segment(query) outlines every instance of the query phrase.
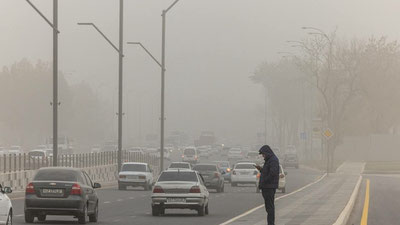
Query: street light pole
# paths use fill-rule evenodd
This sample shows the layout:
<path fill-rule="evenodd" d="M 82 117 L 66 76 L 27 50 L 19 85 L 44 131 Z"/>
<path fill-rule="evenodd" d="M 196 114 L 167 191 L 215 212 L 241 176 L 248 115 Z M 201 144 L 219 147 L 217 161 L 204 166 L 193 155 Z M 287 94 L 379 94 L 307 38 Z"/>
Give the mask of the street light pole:
<path fill-rule="evenodd" d="M 166 20 L 166 16 L 167 12 L 180 0 L 175 0 L 167 9 L 162 11 L 162 42 L 161 63 L 161 102 L 160 133 L 160 171 L 162 171 L 164 167 L 164 133 L 165 111 L 165 46 Z"/>
<path fill-rule="evenodd" d="M 29 0 L 26 0 L 29 5 L 48 23 L 53 30 L 53 100 L 52 104 L 53 110 L 53 166 L 58 166 L 58 108 L 59 104 L 58 99 L 58 35 L 60 32 L 58 29 L 58 0 L 53 0 L 53 23 L 48 20 L 44 14 Z"/>
<path fill-rule="evenodd" d="M 118 85 L 119 89 L 118 102 L 119 105 L 118 110 L 118 149 L 117 156 L 118 172 L 120 171 L 122 163 L 122 137 L 123 131 L 122 127 L 123 107 L 123 56 L 124 58 L 123 51 L 123 0 L 120 0 L 119 15 L 119 48 L 117 48 L 97 26 L 93 23 L 78 23 L 78 25 L 87 25 L 91 26 L 96 29 L 101 36 L 118 52 L 119 66 L 118 81 L 119 79 Z"/>

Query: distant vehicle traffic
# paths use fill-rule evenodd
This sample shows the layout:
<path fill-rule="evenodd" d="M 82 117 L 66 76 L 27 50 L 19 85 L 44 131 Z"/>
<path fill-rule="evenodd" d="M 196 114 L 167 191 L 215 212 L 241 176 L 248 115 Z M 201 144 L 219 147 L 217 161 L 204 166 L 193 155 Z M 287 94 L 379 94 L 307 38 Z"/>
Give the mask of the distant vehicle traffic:
<path fill-rule="evenodd" d="M 245 162 L 241 163 L 236 163 L 232 171 L 231 178 L 231 186 L 235 187 L 239 184 L 250 184 L 257 185 L 257 176 L 260 172 L 254 167 L 256 163 L 247 163 Z"/>
<path fill-rule="evenodd" d="M 186 162 L 175 162 L 171 163 L 169 167 L 166 169 L 169 170 L 185 169 L 191 170 L 192 168 L 191 164 Z"/>
<path fill-rule="evenodd" d="M 222 171 L 224 171 L 224 173 L 222 173 L 223 178 L 224 176 L 224 181 L 226 181 L 230 182 L 231 180 L 231 169 L 229 161 L 215 161 L 212 163 L 214 163 L 219 166 Z"/>
<path fill-rule="evenodd" d="M 219 165 L 213 164 L 198 164 L 193 167 L 193 170 L 195 170 L 199 172 L 202 176 L 203 177 L 205 186 L 209 189 L 215 189 L 218 193 L 220 192 L 224 192 L 224 178 L 221 173 L 226 173 L 217 166 Z"/>
<path fill-rule="evenodd" d="M 33 159 L 39 160 L 46 159 L 48 156 L 48 152 L 45 150 L 32 150 L 28 152 L 28 156 Z"/>
<path fill-rule="evenodd" d="M 2 185 L 0 185 L 0 224 L 12 225 L 13 219 L 13 207 L 11 201 L 7 195 L 8 194 L 12 192 L 12 189 L 9 187 L 2 187 Z"/>
<path fill-rule="evenodd" d="M 249 151 L 246 156 L 246 158 L 250 161 L 257 163 L 263 162 L 264 160 L 261 155 L 260 155 L 258 151 Z"/>
<path fill-rule="evenodd" d="M 132 162 L 128 162 L 122 164 L 121 170 L 119 174 L 118 183 L 118 189 L 121 190 L 127 190 L 125 189 L 129 186 L 134 187 L 143 187 L 145 191 L 146 190 L 150 190 L 152 188 L 153 184 L 153 171 L 149 166 L 147 163 Z"/>
<path fill-rule="evenodd" d="M 197 210 L 199 217 L 209 213 L 209 193 L 204 184 L 204 181 L 200 174 L 196 171 L 182 170 L 168 170 L 162 172 L 157 181 L 153 189 L 153 192 L 151 197 L 152 201 L 151 205 L 152 207 L 152 215 L 157 216 L 161 214 L 165 214 L 165 209 L 170 209 L 174 208 L 179 209 L 186 209 Z"/>
<path fill-rule="evenodd" d="M 25 209 L 24 214 L 26 223 L 33 223 L 36 216 L 40 222 L 46 221 L 46 215 L 70 215 L 78 218 L 78 222 L 81 224 L 86 224 L 88 216 L 90 222 L 97 222 L 98 218 L 98 210 L 99 200 L 95 189 L 102 186 L 98 183 L 93 183 L 93 182 L 87 173 L 82 170 L 73 168 L 48 167 L 39 169 L 31 182 L 26 186 L 25 197 Z"/>
<path fill-rule="evenodd" d="M 228 157 L 230 160 L 233 159 L 242 159 L 243 157 L 243 153 L 241 149 L 239 148 L 232 148 L 229 150 Z"/>
<path fill-rule="evenodd" d="M 199 155 L 199 157 L 202 157 L 208 159 L 210 156 L 209 148 L 208 148 L 204 146 L 200 147 L 199 148 L 198 146 L 197 151 Z"/>
<path fill-rule="evenodd" d="M 194 164 L 198 163 L 199 159 L 198 153 L 196 148 L 192 147 L 188 147 L 183 150 L 182 161 L 184 162 L 188 162 Z"/>
<path fill-rule="evenodd" d="M 297 154 L 291 153 L 286 153 L 283 157 L 283 168 L 292 167 L 297 168 L 295 169 L 299 168 L 299 163 Z"/>

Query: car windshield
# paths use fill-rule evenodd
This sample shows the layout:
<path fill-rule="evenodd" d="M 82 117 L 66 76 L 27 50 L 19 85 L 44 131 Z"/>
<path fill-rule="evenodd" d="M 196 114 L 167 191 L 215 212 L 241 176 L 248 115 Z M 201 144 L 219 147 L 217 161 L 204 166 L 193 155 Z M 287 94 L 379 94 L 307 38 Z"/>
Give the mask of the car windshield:
<path fill-rule="evenodd" d="M 193 167 L 193 170 L 200 171 L 217 171 L 217 169 L 215 165 L 197 165 Z"/>
<path fill-rule="evenodd" d="M 35 176 L 34 179 L 34 181 L 71 181 L 69 182 L 77 181 L 77 172 L 72 170 L 58 169 L 46 169 L 44 170 L 39 170 Z"/>
<path fill-rule="evenodd" d="M 255 169 L 254 164 L 250 164 L 246 163 L 247 164 L 237 164 L 235 167 L 235 169 Z"/>
<path fill-rule="evenodd" d="M 182 181 L 193 182 L 197 182 L 198 180 L 198 179 L 195 172 L 187 172 L 177 171 L 175 172 L 163 172 L 160 176 L 158 180 L 158 182 L 173 181 Z"/>
<path fill-rule="evenodd" d="M 196 153 L 195 149 L 185 149 L 184 154 L 185 155 L 192 156 L 196 154 Z"/>
<path fill-rule="evenodd" d="M 183 168 L 188 169 L 190 168 L 189 164 L 185 163 L 173 163 L 168 167 L 171 168 Z"/>
<path fill-rule="evenodd" d="M 124 164 L 122 167 L 121 171 L 128 171 L 145 172 L 146 170 L 146 165 L 142 164 Z"/>

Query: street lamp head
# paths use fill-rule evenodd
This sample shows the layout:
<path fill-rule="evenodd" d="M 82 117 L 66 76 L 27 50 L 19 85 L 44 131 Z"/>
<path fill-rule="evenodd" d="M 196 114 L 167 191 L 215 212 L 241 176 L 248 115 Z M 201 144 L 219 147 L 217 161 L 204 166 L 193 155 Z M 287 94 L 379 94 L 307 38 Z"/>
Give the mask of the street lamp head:
<path fill-rule="evenodd" d="M 77 23 L 77 25 L 95 25 L 92 23 Z"/>

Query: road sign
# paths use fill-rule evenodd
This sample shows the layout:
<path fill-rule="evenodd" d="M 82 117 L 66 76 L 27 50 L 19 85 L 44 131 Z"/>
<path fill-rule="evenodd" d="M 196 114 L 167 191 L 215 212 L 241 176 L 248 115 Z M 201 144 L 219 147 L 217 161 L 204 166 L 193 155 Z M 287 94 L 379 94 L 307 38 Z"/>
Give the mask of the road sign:
<path fill-rule="evenodd" d="M 328 128 L 326 128 L 323 133 L 323 136 L 328 140 L 335 134 Z"/>

